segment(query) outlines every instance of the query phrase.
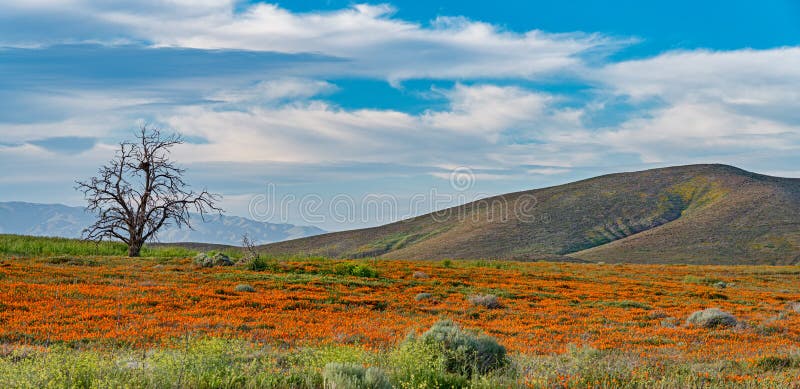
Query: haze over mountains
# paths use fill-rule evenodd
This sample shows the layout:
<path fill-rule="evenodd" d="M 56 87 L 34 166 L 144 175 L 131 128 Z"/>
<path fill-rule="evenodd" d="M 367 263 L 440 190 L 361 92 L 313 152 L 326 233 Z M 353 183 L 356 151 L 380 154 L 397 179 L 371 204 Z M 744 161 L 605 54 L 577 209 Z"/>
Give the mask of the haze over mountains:
<path fill-rule="evenodd" d="M 469 258 L 528 259 L 577 259 L 612 262 L 722 264 L 800 264 L 800 179 L 770 177 L 723 165 L 690 165 L 607 175 L 554 187 L 507 194 L 378 227 L 320 235 L 261 246 L 264 252 L 275 254 L 305 254 L 349 258 L 368 257 L 420 259 Z"/>
<path fill-rule="evenodd" d="M 284 224 L 265 223 L 237 216 L 211 215 L 206 217 L 206 222 L 202 222 L 198 215 L 193 215 L 192 219 L 194 230 L 172 226 L 166 228 L 159 233 L 159 240 L 166 243 L 173 242 L 196 242 L 235 245 L 240 245 L 243 234 L 247 233 L 255 243 L 267 243 L 309 236 L 326 232 L 316 227 Z M 84 212 L 83 207 L 73 207 L 57 204 L 39 204 L 19 202 L 0 202 L 0 233 L 75 238 L 80 237 L 81 231 L 93 222 L 93 216 Z"/>

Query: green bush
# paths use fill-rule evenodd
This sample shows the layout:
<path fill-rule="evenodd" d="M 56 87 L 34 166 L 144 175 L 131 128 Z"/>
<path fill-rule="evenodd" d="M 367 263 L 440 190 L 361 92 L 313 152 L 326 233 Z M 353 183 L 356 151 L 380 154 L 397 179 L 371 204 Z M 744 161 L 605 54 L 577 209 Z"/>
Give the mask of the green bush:
<path fill-rule="evenodd" d="M 246 269 L 253 271 L 263 271 L 269 269 L 273 270 L 277 267 L 275 264 L 268 261 L 260 256 L 255 256 L 246 263 Z"/>
<path fill-rule="evenodd" d="M 369 267 L 365 265 L 357 265 L 351 270 L 350 274 L 354 276 L 361 277 L 375 278 L 378 277 L 378 273 L 376 270 Z"/>
<path fill-rule="evenodd" d="M 392 368 L 392 381 L 398 388 L 459 388 L 467 386 L 468 379 L 462 375 L 448 372 L 446 368 L 447 359 L 439 345 L 420 341 L 417 337 L 410 336 L 407 340 L 399 345 L 390 355 L 390 361 Z"/>
<path fill-rule="evenodd" d="M 360 365 L 351 363 L 339 363 L 333 362 L 325 365 L 323 372 L 323 380 L 325 389 L 388 389 L 393 388 L 382 369 L 375 367 L 366 368 Z"/>
<path fill-rule="evenodd" d="M 335 274 L 342 275 L 347 275 L 359 277 L 372 278 L 378 278 L 378 271 L 364 264 L 358 264 L 346 262 L 342 263 L 338 263 L 334 266 L 333 271 Z"/>
<path fill-rule="evenodd" d="M 441 320 L 434 325 L 417 339 L 410 337 L 406 342 L 421 342 L 435 347 L 443 358 L 446 372 L 469 377 L 474 373 L 485 374 L 506 364 L 506 349 L 493 338 L 483 335 L 478 335 L 464 331 L 456 324 L 449 320 Z"/>

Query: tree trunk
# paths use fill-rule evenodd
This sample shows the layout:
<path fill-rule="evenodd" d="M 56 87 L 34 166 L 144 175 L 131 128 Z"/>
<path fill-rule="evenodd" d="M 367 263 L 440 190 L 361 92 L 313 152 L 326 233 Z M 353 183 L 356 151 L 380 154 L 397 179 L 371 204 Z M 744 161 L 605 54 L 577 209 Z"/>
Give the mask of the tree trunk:
<path fill-rule="evenodd" d="M 132 241 L 128 248 L 128 256 L 131 257 L 138 257 L 140 256 L 140 252 L 143 245 L 143 242 L 137 241 Z"/>

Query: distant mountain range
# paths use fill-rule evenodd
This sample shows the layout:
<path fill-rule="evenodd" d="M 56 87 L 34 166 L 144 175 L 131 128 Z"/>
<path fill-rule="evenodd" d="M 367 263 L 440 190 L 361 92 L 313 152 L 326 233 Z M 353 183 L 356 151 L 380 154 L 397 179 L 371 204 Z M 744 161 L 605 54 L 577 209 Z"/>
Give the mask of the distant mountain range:
<path fill-rule="evenodd" d="M 772 177 L 749 172 L 727 165 L 689 165 L 636 172 L 612 174 L 558 186 L 502 195 L 378 227 L 325 234 L 262 246 L 261 251 L 276 254 L 307 254 L 347 258 L 370 257 L 408 259 L 518 259 L 581 260 L 615 262 L 713 264 L 800 264 L 800 179 Z"/>
<path fill-rule="evenodd" d="M 312 226 L 297 226 L 289 224 L 280 224 L 261 222 L 246 218 L 234 216 L 216 215 L 206 216 L 206 222 L 202 221 L 198 215 L 192 215 L 193 231 L 187 228 L 179 229 L 174 226 L 167 227 L 159 233 L 159 241 L 164 243 L 179 242 L 196 242 L 235 245 L 241 245 L 242 235 L 246 233 L 257 245 L 316 235 L 326 231 Z M 83 207 L 74 207 L 58 204 L 40 204 L 20 202 L 0 202 L 0 233 L 75 238 L 80 237 L 82 230 L 93 222 L 93 216 L 85 212 Z"/>

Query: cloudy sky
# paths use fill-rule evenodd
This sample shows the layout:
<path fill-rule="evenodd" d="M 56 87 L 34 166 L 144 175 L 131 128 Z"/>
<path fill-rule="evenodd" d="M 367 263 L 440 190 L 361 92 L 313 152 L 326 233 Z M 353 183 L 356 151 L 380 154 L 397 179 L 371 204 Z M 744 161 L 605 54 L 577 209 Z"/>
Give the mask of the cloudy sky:
<path fill-rule="evenodd" d="M 361 4 L 335 0 L 310 0 L 275 3 L 228 0 L 4 0 L 0 5 L 0 200 L 83 204 L 72 181 L 90 177 L 113 153 L 115 143 L 128 137 L 143 122 L 181 133 L 187 141 L 173 154 L 188 170 L 191 183 L 224 194 L 227 213 L 248 216 L 252 204 L 274 188 L 276 198 L 314 198 L 322 215 L 341 197 L 396 196 L 401 208 L 387 219 L 367 212 L 352 220 L 329 217 L 309 219 L 290 205 L 264 218 L 336 229 L 378 224 L 445 205 L 437 202 L 413 207 L 408 199 L 445 195 L 452 204 L 473 197 L 553 185 L 605 173 L 681 164 L 720 162 L 767 174 L 800 177 L 800 3 L 792 1 L 672 1 L 653 6 L 639 1 L 486 2 L 435 0 Z M 467 186 L 453 183 L 453 170 L 471 175 Z"/>

